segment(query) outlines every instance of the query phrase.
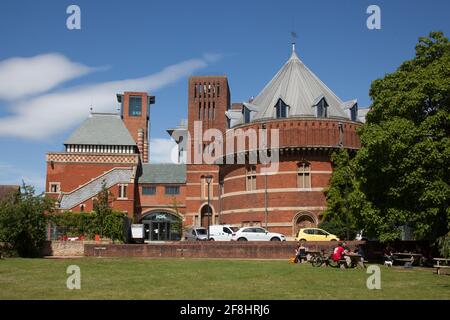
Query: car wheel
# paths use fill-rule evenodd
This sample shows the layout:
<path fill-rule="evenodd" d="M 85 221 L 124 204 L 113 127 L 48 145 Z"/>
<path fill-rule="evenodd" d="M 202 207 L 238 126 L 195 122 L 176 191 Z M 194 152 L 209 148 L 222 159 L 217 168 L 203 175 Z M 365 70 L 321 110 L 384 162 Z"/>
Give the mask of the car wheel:
<path fill-rule="evenodd" d="M 331 239 L 330 241 L 334 242 L 338 240 L 336 239 Z"/>
<path fill-rule="evenodd" d="M 304 239 L 300 239 L 299 241 L 305 241 L 306 242 L 308 240 Z"/>
<path fill-rule="evenodd" d="M 241 237 L 237 239 L 239 240 L 237 241 L 247 241 L 247 239 L 243 237 Z"/>
<path fill-rule="evenodd" d="M 278 237 L 274 237 L 269 240 L 271 241 L 281 241 Z"/>
<path fill-rule="evenodd" d="M 215 241 L 215 239 L 214 238 L 210 238 L 209 241 Z"/>

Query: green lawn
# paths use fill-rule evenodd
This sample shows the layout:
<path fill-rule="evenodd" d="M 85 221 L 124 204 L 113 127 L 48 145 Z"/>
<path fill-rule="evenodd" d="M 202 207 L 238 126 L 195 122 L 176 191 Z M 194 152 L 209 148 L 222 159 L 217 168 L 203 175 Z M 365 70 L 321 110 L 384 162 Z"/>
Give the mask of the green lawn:
<path fill-rule="evenodd" d="M 381 290 L 367 290 L 365 281 L 369 275 L 364 270 L 358 269 L 345 270 L 329 268 L 315 268 L 308 264 L 299 265 L 291 264 L 286 261 L 248 260 L 168 259 L 122 258 L 86 258 L 58 260 L 54 259 L 13 259 L 0 260 L 0 299 L 446 299 L 450 299 L 450 276 L 433 274 L 431 269 L 417 269 L 407 270 L 400 267 L 388 268 L 381 266 Z M 81 269 L 81 290 L 70 290 L 66 288 L 66 267 L 73 264 L 78 265 Z"/>

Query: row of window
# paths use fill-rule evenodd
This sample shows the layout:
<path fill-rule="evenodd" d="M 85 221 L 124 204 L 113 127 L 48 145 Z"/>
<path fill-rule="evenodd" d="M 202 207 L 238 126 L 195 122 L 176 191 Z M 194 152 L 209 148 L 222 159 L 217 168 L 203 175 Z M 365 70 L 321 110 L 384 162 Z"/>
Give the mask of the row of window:
<path fill-rule="evenodd" d="M 200 84 L 195 84 L 194 87 L 194 96 L 195 98 L 200 97 L 219 97 L 220 95 L 220 87 L 218 83 L 217 84 L 213 83 L 205 83 L 207 82 Z"/>
<path fill-rule="evenodd" d="M 168 195 L 176 195 L 180 194 L 180 187 L 178 186 L 165 186 L 165 194 Z M 142 186 L 142 194 L 145 195 L 155 195 L 157 190 L 157 187 L 155 186 Z"/>
<path fill-rule="evenodd" d="M 299 163 L 297 171 L 297 188 L 306 189 L 311 188 L 311 171 L 309 163 Z M 257 190 L 256 183 L 256 176 L 257 178 L 256 170 L 256 166 L 247 166 L 246 177 L 246 191 L 253 191 Z"/>
<path fill-rule="evenodd" d="M 198 109 L 198 120 L 214 120 L 216 116 L 215 103 L 214 101 L 210 102 L 199 102 Z"/>
<path fill-rule="evenodd" d="M 79 153 L 122 153 L 131 154 L 135 152 L 135 147 L 133 146 L 106 145 L 105 145 L 66 145 L 66 152 Z"/>
<path fill-rule="evenodd" d="M 289 113 L 289 106 L 281 99 L 279 99 L 275 105 L 275 114 L 277 119 L 287 118 Z M 319 118 L 327 118 L 328 114 L 327 113 L 328 104 L 324 98 L 322 98 L 317 104 L 316 116 Z M 243 107 L 242 110 L 243 117 L 244 123 L 250 123 L 251 121 L 251 112 L 247 107 Z"/>

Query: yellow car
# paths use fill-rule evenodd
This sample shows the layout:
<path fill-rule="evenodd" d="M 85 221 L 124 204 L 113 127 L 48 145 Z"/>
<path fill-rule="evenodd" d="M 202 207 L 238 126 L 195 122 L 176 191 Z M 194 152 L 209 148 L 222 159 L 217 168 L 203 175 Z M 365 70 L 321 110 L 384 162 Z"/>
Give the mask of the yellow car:
<path fill-rule="evenodd" d="M 339 238 L 335 235 L 331 234 L 328 232 L 322 229 L 316 228 L 303 228 L 299 230 L 299 231 L 296 238 L 294 238 L 298 241 L 339 241 Z"/>

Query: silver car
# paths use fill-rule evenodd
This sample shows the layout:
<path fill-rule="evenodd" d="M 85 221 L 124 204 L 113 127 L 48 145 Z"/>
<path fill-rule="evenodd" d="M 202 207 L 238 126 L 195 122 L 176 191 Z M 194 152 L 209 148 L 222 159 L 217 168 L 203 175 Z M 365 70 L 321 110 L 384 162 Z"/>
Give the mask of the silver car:
<path fill-rule="evenodd" d="M 184 239 L 187 241 L 202 241 L 207 240 L 207 229 L 203 227 L 190 227 L 185 231 L 185 235 Z"/>

